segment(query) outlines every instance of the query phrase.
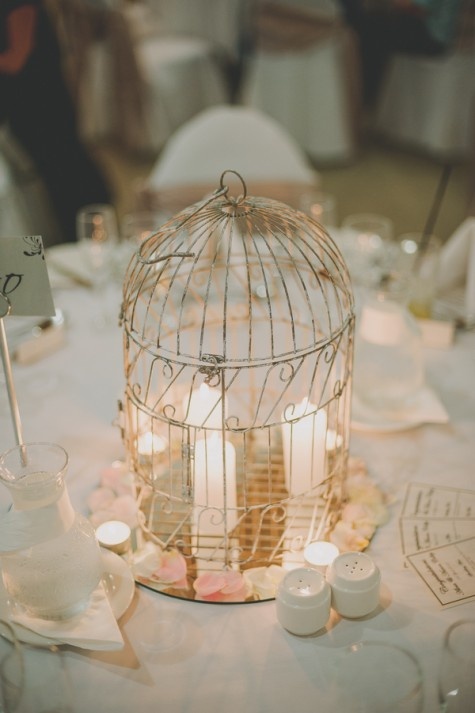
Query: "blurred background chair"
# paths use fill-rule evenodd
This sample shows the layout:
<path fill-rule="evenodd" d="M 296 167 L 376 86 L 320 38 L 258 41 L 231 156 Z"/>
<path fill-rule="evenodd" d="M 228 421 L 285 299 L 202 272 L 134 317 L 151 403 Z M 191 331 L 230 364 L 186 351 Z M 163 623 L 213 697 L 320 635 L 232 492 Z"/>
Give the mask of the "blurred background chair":
<path fill-rule="evenodd" d="M 294 138 L 305 152 L 316 162 L 347 162 L 353 159 L 358 146 L 360 92 L 358 59 L 354 34 L 343 22 L 337 0 L 258 0 L 255 4 L 253 50 L 245 67 L 241 96 L 242 102 L 259 109 L 276 119 Z"/>
<path fill-rule="evenodd" d="M 423 151 L 437 158 L 449 160 L 465 158 L 475 153 L 475 0 L 464 0 L 460 14 L 459 25 L 454 45 L 448 53 L 439 57 L 420 57 L 398 54 L 391 60 L 373 121 L 374 129 L 381 137 L 397 145 Z"/>
<path fill-rule="evenodd" d="M 0 235 L 13 236 L 42 235 L 44 246 L 49 246 L 60 242 L 60 233 L 43 184 L 30 160 L 14 139 L 7 127 L 1 127 L 0 132 Z"/>
<path fill-rule="evenodd" d="M 221 175 L 225 170 L 237 171 L 245 181 L 248 192 L 275 198 L 292 196 L 292 191 L 296 199 L 301 191 L 316 187 L 319 183 L 319 176 L 293 138 L 273 119 L 253 108 L 233 105 L 225 105 L 205 110 L 175 132 L 165 147 L 151 171 L 145 188 L 162 196 L 162 205 L 166 196 L 173 196 L 174 192 L 185 203 L 200 199 L 206 192 L 218 188 Z M 242 189 L 238 182 L 238 190 Z"/>
<path fill-rule="evenodd" d="M 55 14 L 64 51 L 65 65 L 76 101 L 82 137 L 90 144 L 112 139 L 128 150 L 137 153 L 158 153 L 168 138 L 176 129 L 201 110 L 229 100 L 225 61 L 216 43 L 203 37 L 176 30 L 170 23 L 164 22 L 158 6 L 145 2 L 130 3 L 124 0 L 50 0 L 55 6 Z"/>

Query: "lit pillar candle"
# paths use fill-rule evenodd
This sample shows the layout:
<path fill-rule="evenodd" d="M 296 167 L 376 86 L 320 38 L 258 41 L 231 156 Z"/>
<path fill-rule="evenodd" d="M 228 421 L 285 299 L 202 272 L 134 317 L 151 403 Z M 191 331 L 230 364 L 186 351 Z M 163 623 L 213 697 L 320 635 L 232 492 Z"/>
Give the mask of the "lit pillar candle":
<path fill-rule="evenodd" d="M 198 388 L 193 390 L 190 397 L 184 399 L 183 405 L 185 416 L 185 423 L 197 427 L 204 427 L 214 429 L 221 429 L 222 423 L 221 389 L 209 387 L 206 383 L 202 383 Z"/>
<path fill-rule="evenodd" d="M 316 411 L 316 406 L 308 402 L 308 398 L 304 398 L 301 403 L 297 405 L 286 421 L 282 425 L 283 450 L 286 487 L 291 495 L 299 495 L 305 493 L 324 480 L 325 459 L 326 415 L 324 411 Z"/>
<path fill-rule="evenodd" d="M 139 454 L 145 456 L 153 456 L 164 452 L 166 448 L 166 441 L 160 436 L 149 431 L 138 436 L 137 441 L 137 449 Z"/>
<path fill-rule="evenodd" d="M 234 446 L 229 442 L 223 440 L 220 434 L 213 433 L 206 438 L 197 440 L 195 445 L 194 460 L 194 501 L 196 505 L 194 515 L 195 524 L 200 535 L 210 535 L 225 536 L 225 524 L 221 514 L 226 505 L 226 529 L 228 533 L 236 525 L 236 458 Z M 218 510 L 209 510 L 205 508 L 215 508 Z"/>
<path fill-rule="evenodd" d="M 341 447 L 343 440 L 342 436 L 338 434 L 335 430 L 328 429 L 326 439 L 326 450 L 329 452 L 333 452 L 337 449 Z"/>

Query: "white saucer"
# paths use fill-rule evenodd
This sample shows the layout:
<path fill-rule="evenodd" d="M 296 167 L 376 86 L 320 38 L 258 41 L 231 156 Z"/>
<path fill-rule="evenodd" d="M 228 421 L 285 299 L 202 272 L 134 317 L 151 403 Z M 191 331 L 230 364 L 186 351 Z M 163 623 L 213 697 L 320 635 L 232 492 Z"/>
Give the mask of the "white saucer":
<path fill-rule="evenodd" d="M 117 620 L 126 612 L 132 601 L 135 590 L 135 581 L 131 572 L 125 561 L 118 555 L 101 547 L 104 564 L 104 573 L 102 581 L 114 615 Z M 54 639 L 43 636 L 15 622 L 10 621 L 10 610 L 6 592 L 4 588 L 2 577 L 0 575 L 0 619 L 8 621 L 19 641 L 35 646 L 48 646 L 59 643 Z"/>
<path fill-rule="evenodd" d="M 135 581 L 130 569 L 124 560 L 118 555 L 108 550 L 101 548 L 105 570 L 102 580 L 115 618 L 119 620 L 128 609 L 132 601 L 135 590 Z"/>

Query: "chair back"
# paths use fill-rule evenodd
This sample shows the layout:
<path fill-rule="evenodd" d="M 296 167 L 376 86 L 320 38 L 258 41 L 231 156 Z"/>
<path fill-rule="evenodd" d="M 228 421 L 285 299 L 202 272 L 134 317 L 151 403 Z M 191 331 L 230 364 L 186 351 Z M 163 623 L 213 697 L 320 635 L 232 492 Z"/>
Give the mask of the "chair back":
<path fill-rule="evenodd" d="M 216 183 L 225 169 L 239 172 L 245 180 L 294 182 L 314 184 L 318 181 L 318 176 L 306 156 L 295 142 L 277 122 L 259 111 L 249 107 L 229 105 L 220 105 L 203 111 L 181 127 L 170 138 L 152 170 L 148 182 L 149 187 L 156 190 L 196 183 Z"/>

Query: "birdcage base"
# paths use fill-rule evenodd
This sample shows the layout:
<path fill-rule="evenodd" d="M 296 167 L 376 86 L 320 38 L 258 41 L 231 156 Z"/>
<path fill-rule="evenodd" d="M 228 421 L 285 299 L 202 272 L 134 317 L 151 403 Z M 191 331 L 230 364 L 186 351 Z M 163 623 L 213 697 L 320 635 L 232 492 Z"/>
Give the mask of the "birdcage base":
<path fill-rule="evenodd" d="M 189 517 L 189 506 L 184 502 L 170 503 L 169 497 L 159 492 L 148 491 L 141 503 L 144 526 L 142 533 L 143 541 L 155 544 L 158 567 L 153 576 L 136 575 L 137 582 L 157 591 L 178 598 L 204 601 L 249 603 L 274 598 L 276 589 L 270 585 L 268 596 L 255 592 L 248 582 L 259 569 L 262 575 L 267 569 L 275 579 L 279 577 L 278 569 L 287 570 L 304 565 L 304 548 L 311 541 L 327 537 L 340 512 L 342 499 L 340 485 L 335 478 L 325 481 L 308 493 L 298 497 L 290 497 L 284 486 L 279 494 L 274 490 L 274 502 L 268 503 L 268 479 L 256 477 L 251 480 L 252 488 L 246 494 L 247 507 L 243 508 L 234 527 L 228 532 L 219 529 L 219 520 L 210 511 L 208 522 L 218 530 L 216 534 L 194 528 L 194 519 Z M 180 577 L 178 586 L 176 581 L 166 581 L 174 578 L 168 562 L 163 566 L 163 552 L 176 566 L 176 577 Z M 212 591 L 214 583 L 226 591 Z M 229 578 L 232 582 L 233 591 L 227 591 L 231 587 L 225 584 Z"/>

